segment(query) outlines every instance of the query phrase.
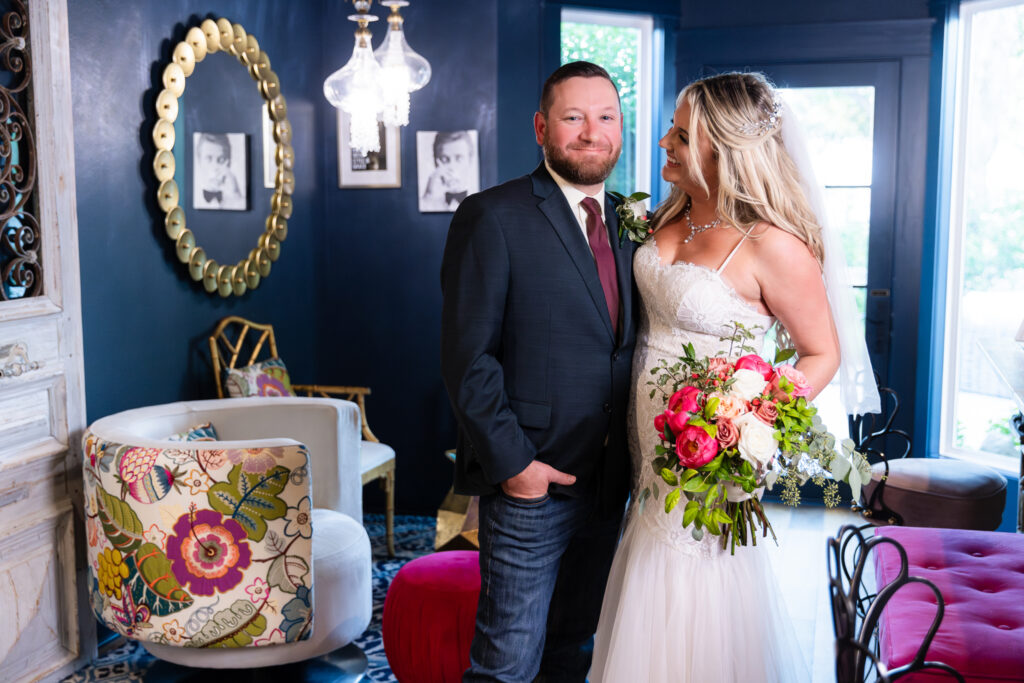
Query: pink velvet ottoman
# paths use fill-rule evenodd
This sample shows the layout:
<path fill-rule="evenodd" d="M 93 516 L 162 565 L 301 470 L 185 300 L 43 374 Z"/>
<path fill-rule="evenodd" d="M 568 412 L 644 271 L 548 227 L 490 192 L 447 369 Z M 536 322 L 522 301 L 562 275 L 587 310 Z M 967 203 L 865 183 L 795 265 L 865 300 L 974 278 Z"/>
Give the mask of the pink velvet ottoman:
<path fill-rule="evenodd" d="M 1024 535 L 985 531 L 912 527 L 885 527 L 874 530 L 876 535 L 892 538 L 904 547 L 908 555 L 909 574 L 929 580 L 937 587 L 945 602 L 945 614 L 925 659 L 949 664 L 962 674 L 966 681 L 1024 681 Z M 930 626 L 936 610 L 935 596 L 926 586 L 911 583 L 897 591 L 885 609 L 879 624 L 880 658 L 890 670 L 912 661 Z M 898 549 L 884 542 L 876 547 L 875 567 L 877 584 L 880 588 L 895 579 L 900 569 Z M 918 672 L 900 679 L 901 683 L 950 682 L 951 678 L 938 672 Z"/>
<path fill-rule="evenodd" d="M 390 585 L 384 604 L 382 631 L 384 648 L 390 666 L 397 680 L 403 683 L 458 683 L 469 666 L 469 652 L 474 630 L 480 587 L 479 553 L 475 551 L 444 551 L 415 559 L 401 568 Z"/>

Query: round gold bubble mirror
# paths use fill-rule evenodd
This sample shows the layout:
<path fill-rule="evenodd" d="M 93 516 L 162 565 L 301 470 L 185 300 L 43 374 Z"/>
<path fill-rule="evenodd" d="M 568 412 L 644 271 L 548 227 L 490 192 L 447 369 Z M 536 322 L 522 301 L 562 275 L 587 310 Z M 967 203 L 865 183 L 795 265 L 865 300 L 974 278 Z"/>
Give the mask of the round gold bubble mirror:
<path fill-rule="evenodd" d="M 156 98 L 157 121 L 152 132 L 156 149 L 153 166 L 158 185 L 158 205 L 165 215 L 164 222 L 167 236 L 174 242 L 177 259 L 186 266 L 192 279 L 201 282 L 208 293 L 218 292 L 220 296 L 241 295 L 257 286 L 270 272 L 272 263 L 278 259 L 292 212 L 292 195 L 294 187 L 294 152 L 291 144 L 292 132 L 278 78 L 271 69 L 268 55 L 261 50 L 255 37 L 246 33 L 242 26 L 222 18 L 216 20 L 208 19 L 188 30 L 184 40 L 175 46 L 171 60 L 162 73 L 163 89 Z M 180 202 L 181 195 L 175 176 L 175 121 L 179 113 L 179 99 L 184 93 L 187 79 L 203 59 L 219 50 L 236 57 L 256 82 L 272 125 L 276 166 L 275 183 L 264 231 L 246 257 L 235 264 L 219 264 L 198 245 L 194 233 L 186 227 L 185 213 Z"/>

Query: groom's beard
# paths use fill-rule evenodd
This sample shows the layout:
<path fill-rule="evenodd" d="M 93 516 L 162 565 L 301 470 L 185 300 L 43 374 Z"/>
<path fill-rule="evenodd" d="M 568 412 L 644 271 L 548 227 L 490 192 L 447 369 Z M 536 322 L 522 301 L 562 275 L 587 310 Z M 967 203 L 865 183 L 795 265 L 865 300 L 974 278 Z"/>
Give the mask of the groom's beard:
<path fill-rule="evenodd" d="M 576 185 L 596 185 L 605 181 L 611 173 L 621 153 L 621 144 L 615 148 L 610 150 L 609 156 L 604 159 L 574 160 L 565 155 L 562 150 L 554 145 L 546 138 L 543 145 L 544 155 L 551 168 L 560 176 L 569 182 Z M 587 149 L 588 147 L 576 145 L 569 149 Z M 594 145 L 593 148 L 608 149 L 599 145 Z"/>

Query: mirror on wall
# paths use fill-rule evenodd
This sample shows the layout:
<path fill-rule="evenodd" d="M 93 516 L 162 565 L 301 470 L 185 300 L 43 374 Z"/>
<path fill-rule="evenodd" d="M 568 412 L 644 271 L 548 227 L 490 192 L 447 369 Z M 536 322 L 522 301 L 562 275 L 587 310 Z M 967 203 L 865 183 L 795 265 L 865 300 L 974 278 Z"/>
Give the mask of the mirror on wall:
<path fill-rule="evenodd" d="M 294 156 L 286 103 L 266 52 L 260 49 L 257 39 L 240 25 L 222 18 L 208 19 L 188 30 L 184 40 L 178 43 L 162 75 L 164 88 L 155 101 L 158 119 L 152 134 L 156 148 L 153 167 L 159 185 L 158 202 L 165 215 L 166 234 L 174 242 L 177 258 L 186 267 L 191 278 L 202 283 L 206 291 L 224 296 L 241 295 L 259 285 L 279 256 L 291 214 L 294 185 Z"/>

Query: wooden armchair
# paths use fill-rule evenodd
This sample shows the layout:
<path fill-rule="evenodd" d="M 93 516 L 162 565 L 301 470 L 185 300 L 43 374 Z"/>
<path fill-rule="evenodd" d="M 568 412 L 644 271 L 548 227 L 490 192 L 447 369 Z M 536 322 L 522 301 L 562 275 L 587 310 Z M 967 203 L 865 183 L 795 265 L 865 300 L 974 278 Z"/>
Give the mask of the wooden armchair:
<path fill-rule="evenodd" d="M 296 394 L 312 397 L 338 398 L 355 402 L 359 408 L 363 438 L 360 450 L 360 471 L 363 485 L 378 479 L 386 495 L 386 535 L 388 555 L 394 557 L 394 512 L 395 454 L 392 448 L 380 442 L 370 429 L 367 419 L 365 399 L 371 392 L 369 387 L 308 384 L 291 384 Z M 269 358 L 280 358 L 272 325 L 253 322 L 237 316 L 228 316 L 220 321 L 209 338 L 209 343 L 218 398 L 225 398 L 223 378 L 225 370 L 250 365 Z"/>

